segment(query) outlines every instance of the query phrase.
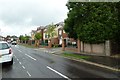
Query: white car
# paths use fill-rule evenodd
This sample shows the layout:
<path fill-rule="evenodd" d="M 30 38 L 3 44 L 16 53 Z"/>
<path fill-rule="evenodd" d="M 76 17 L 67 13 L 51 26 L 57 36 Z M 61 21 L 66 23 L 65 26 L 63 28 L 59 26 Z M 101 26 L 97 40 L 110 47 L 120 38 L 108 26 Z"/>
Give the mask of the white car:
<path fill-rule="evenodd" d="M 12 45 L 17 45 L 17 43 L 18 42 L 14 41 L 13 40 Z"/>
<path fill-rule="evenodd" d="M 4 63 L 9 62 L 10 65 L 14 64 L 13 63 L 13 53 L 11 48 L 8 43 L 4 41 L 0 41 L 0 63 Z"/>

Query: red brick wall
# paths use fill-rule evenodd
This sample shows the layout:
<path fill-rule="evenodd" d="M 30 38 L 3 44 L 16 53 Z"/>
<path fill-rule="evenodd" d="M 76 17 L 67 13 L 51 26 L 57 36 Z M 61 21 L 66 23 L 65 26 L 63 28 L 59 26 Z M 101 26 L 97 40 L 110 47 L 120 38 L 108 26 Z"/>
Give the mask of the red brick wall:
<path fill-rule="evenodd" d="M 68 36 L 68 34 L 66 33 L 64 33 L 62 34 L 63 38 L 67 38 Z"/>
<path fill-rule="evenodd" d="M 58 38 L 52 38 L 51 42 L 52 40 L 52 44 L 59 44 L 59 42 Z"/>

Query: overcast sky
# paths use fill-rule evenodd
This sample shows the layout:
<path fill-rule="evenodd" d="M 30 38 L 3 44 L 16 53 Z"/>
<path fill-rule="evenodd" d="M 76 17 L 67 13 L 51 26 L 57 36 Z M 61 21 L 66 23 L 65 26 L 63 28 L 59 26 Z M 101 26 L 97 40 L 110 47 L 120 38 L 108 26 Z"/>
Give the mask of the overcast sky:
<path fill-rule="evenodd" d="M 68 0 L 0 0 L 0 35 L 2 34 L 4 36 L 10 35 L 14 35 L 18 36 L 22 34 L 22 35 L 27 34 L 31 32 L 31 30 L 35 29 L 40 26 L 42 25 L 44 26 L 49 24 L 53 22 L 54 23 L 58 23 L 62 21 L 64 21 L 65 18 L 67 18 L 67 14 L 68 10 L 66 6 L 66 4 Z"/>

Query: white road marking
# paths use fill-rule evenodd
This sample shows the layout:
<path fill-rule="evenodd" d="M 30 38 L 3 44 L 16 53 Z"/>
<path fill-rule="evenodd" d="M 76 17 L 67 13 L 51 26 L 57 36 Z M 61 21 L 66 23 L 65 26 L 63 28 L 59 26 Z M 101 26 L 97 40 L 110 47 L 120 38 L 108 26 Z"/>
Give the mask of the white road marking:
<path fill-rule="evenodd" d="M 26 67 L 22 66 L 23 69 L 26 69 L 24 68 Z"/>
<path fill-rule="evenodd" d="M 32 59 L 36 61 L 36 59 L 27 54 L 24 54 L 27 56 Z"/>
<path fill-rule="evenodd" d="M 48 66 L 47 67 L 47 68 L 56 73 L 64 78 L 67 78 L 65 79 L 71 80 L 71 79 L 57 71 Z"/>
<path fill-rule="evenodd" d="M 16 60 L 19 61 L 19 59 Z"/>
<path fill-rule="evenodd" d="M 18 63 L 21 64 L 21 62 Z"/>
<path fill-rule="evenodd" d="M 30 78 L 31 76 L 31 75 L 27 70 L 27 74 L 29 75 Z"/>
<path fill-rule="evenodd" d="M 21 52 L 23 51 L 19 50 L 17 51 Z"/>

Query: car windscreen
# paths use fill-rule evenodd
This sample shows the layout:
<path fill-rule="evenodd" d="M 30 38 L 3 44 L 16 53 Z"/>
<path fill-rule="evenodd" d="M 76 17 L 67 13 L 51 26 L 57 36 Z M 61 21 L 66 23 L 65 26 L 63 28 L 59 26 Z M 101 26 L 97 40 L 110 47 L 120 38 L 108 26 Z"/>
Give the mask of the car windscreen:
<path fill-rule="evenodd" d="M 0 50 L 4 49 L 8 49 L 9 47 L 7 43 L 0 43 Z"/>

